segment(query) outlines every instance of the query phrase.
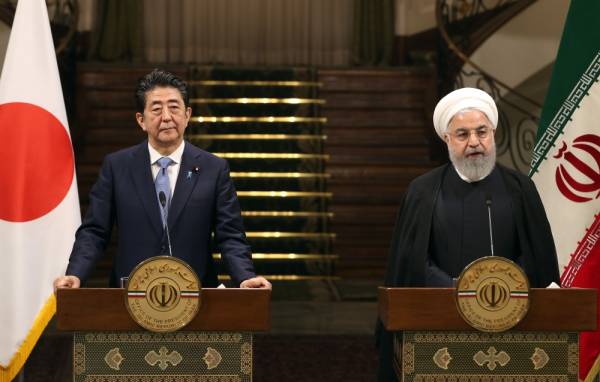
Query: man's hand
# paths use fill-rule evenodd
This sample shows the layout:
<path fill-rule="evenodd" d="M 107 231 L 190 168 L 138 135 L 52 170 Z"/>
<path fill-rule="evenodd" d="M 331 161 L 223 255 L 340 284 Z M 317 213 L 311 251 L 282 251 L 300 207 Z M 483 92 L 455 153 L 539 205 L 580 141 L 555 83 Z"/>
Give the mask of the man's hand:
<path fill-rule="evenodd" d="M 58 288 L 79 288 L 81 284 L 80 280 L 78 277 L 70 275 L 65 275 L 67 276 L 62 276 L 54 280 L 54 284 L 53 282 L 55 292 Z"/>
<path fill-rule="evenodd" d="M 245 280 L 240 284 L 240 288 L 254 288 L 267 289 L 271 290 L 272 286 L 270 282 L 265 279 L 264 277 L 258 276 L 256 277 Z"/>

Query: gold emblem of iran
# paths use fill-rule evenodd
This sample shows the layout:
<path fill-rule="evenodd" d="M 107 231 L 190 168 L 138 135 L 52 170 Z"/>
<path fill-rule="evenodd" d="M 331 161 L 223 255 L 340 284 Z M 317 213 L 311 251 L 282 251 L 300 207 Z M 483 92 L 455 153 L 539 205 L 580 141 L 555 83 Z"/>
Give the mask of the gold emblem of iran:
<path fill-rule="evenodd" d="M 457 280 L 456 298 L 458 310 L 463 319 L 474 328 L 486 332 L 500 332 L 508 330 L 516 325 L 527 313 L 529 306 L 529 283 L 524 271 L 515 263 L 505 258 L 496 256 L 488 256 L 474 261 L 465 268 Z"/>
<path fill-rule="evenodd" d="M 157 256 L 140 263 L 130 274 L 126 292 L 126 306 L 132 318 L 140 325 L 146 329 L 155 332 L 170 332 L 175 331 L 187 325 L 196 315 L 200 306 L 200 282 L 196 274 L 190 266 L 180 259 L 169 256 Z"/>

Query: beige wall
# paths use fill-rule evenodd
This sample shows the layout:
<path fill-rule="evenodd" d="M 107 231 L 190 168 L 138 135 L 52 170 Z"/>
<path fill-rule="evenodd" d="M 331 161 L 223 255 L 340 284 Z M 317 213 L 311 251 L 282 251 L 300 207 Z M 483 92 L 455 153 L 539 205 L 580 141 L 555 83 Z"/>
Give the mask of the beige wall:
<path fill-rule="evenodd" d="M 471 57 L 474 62 L 510 86 L 517 86 L 533 74 L 539 71 L 554 61 L 562 33 L 564 23 L 570 2 L 566 0 L 542 0 L 535 3 L 523 12 L 510 21 L 481 46 Z M 396 14 L 395 33 L 399 36 L 408 36 L 436 27 L 435 10 L 436 0 L 396 0 Z"/>
<path fill-rule="evenodd" d="M 553 62 L 556 56 L 569 4 L 567 0 L 543 0 L 535 3 L 523 12 L 510 21 L 482 45 L 471 57 L 474 62 L 499 79 L 512 87 L 516 87 L 528 78 Z"/>
<path fill-rule="evenodd" d="M 415 34 L 436 27 L 435 12 L 435 0 L 396 0 L 396 9 L 395 34 L 398 36 L 406 36 Z"/>

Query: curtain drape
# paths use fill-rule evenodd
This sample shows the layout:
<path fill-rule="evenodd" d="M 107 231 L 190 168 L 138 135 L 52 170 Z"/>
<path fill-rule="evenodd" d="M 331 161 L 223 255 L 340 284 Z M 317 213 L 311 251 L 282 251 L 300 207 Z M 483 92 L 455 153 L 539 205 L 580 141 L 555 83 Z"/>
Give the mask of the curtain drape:
<path fill-rule="evenodd" d="M 107 61 L 145 61 L 158 64 L 165 63 L 222 64 L 233 65 L 308 65 L 331 66 L 364 65 L 389 65 L 392 61 L 394 34 L 394 0 L 100 0 L 95 0 L 97 8 L 94 28 L 92 33 L 91 58 Z"/>
<path fill-rule="evenodd" d="M 146 0 L 144 10 L 145 55 L 148 61 L 160 63 L 191 63 L 258 65 L 349 65 L 351 60 L 354 0 Z"/>
<path fill-rule="evenodd" d="M 393 57 L 394 39 L 394 6 L 395 0 L 354 0 L 354 25 L 352 57 L 352 63 L 359 65 L 391 65 Z"/>
<path fill-rule="evenodd" d="M 143 31 L 144 21 L 143 17 L 144 13 L 144 0 L 103 0 L 97 2 L 96 21 L 92 31 L 90 54 L 90 58 L 106 61 L 141 61 L 144 57 L 144 45 Z"/>

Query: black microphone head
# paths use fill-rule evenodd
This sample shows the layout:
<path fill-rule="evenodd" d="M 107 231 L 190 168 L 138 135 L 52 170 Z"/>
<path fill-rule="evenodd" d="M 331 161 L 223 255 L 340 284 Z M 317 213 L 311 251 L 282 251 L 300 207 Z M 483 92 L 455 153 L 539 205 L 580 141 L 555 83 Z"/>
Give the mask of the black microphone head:
<path fill-rule="evenodd" d="M 159 201 L 162 207 L 164 208 L 166 205 L 166 196 L 164 192 L 162 191 L 160 191 L 158 197 L 159 195 Z"/>
<path fill-rule="evenodd" d="M 485 195 L 485 201 L 487 206 L 491 206 L 492 201 L 492 197 L 489 193 Z"/>

